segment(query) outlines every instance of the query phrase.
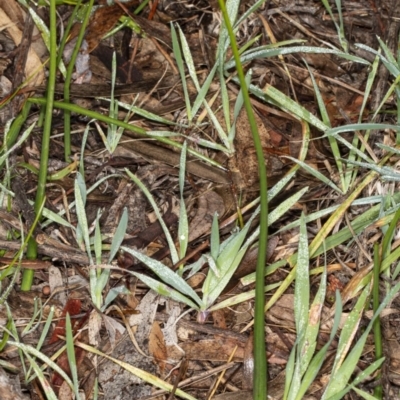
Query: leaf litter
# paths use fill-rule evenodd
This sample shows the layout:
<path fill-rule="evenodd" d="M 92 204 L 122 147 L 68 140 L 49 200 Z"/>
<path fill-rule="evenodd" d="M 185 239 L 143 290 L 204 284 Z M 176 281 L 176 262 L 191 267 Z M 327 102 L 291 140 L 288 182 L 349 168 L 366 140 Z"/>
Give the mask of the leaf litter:
<path fill-rule="evenodd" d="M 253 298 L 252 274 L 255 269 L 258 177 L 254 148 L 230 61 L 230 49 L 223 53 L 228 66 L 220 76 L 216 69 L 220 21 L 217 2 L 203 0 L 184 2 L 150 2 L 138 17 L 134 13 L 139 1 L 98 6 L 91 16 L 75 67 L 77 80 L 71 85 L 72 151 L 78 161 L 64 159 L 63 112 L 55 109 L 49 167 L 54 163 L 55 180 L 49 181 L 43 218 L 34 238 L 38 244 L 39 264 L 28 264 L 24 255 L 20 266 L 35 269 L 34 284 L 29 292 L 20 291 L 19 271 L 11 261 L 32 224 L 32 202 L 36 188 L 41 132 L 38 124 L 2 165 L 2 216 L 0 246 L 3 250 L 1 284 L 2 365 L 20 367 L 20 376 L 7 372 L 1 393 L 8 391 L 16 398 L 72 398 L 77 389 L 87 399 L 98 391 L 100 398 L 172 398 L 168 391 L 181 398 L 247 398 L 251 389 Z M 364 326 L 368 326 L 373 315 L 364 299 L 369 295 L 373 255 L 372 244 L 386 240 L 387 226 L 397 207 L 397 186 L 377 175 L 397 162 L 398 129 L 395 115 L 396 99 L 387 91 L 390 73 L 397 79 L 398 65 L 390 52 L 396 49 L 396 18 L 385 26 L 382 14 L 368 4 L 338 3 L 332 10 L 327 2 L 299 3 L 283 0 L 273 4 L 251 1 L 239 5 L 239 18 L 249 12 L 236 31 L 248 77 L 271 188 L 269 205 L 276 218 L 271 220 L 265 290 L 273 296 L 268 298 L 266 318 L 269 395 L 274 398 L 298 398 L 298 393 L 307 393 L 308 398 L 349 397 L 348 391 L 372 395 L 373 370 L 359 381 L 356 373 L 374 365 L 371 342 L 356 341 Z M 0 1 L 1 72 L 13 84 L 13 68 L 25 77 L 23 85 L 2 85 L 1 115 L 3 138 L 28 96 L 43 94 L 46 33 L 43 28 L 17 47 L 23 30 L 22 15 L 47 25 L 48 7 L 40 5 L 36 14 L 15 2 Z M 389 395 L 398 395 L 396 321 L 397 299 L 382 316 L 383 340 L 391 349 L 384 360 L 390 371 L 381 376 Z M 15 345 L 7 345 L 7 336 L 56 359 L 47 377 L 31 373 L 28 352 L 20 359 Z M 114 123 L 80 114 L 74 105 L 130 123 L 137 132 L 126 131 L 105 149 L 105 133 L 118 132 Z M 398 242 L 392 241 L 392 250 L 382 258 L 384 297 L 397 277 L 396 254 Z M 74 380 L 64 337 L 71 333 L 75 338 L 74 350 L 78 381 L 73 388 L 56 370 L 58 366 Z M 321 370 L 308 345 L 323 355 L 327 344 L 339 363 L 327 357 Z M 179 230 L 184 209 L 188 216 L 188 248 L 182 251 L 177 244 L 187 236 Z M 355 149 L 366 150 L 379 166 L 359 163 Z M 365 198 L 364 205 L 345 202 L 364 177 L 363 188 L 354 197 Z M 307 351 L 309 365 L 290 367 L 300 352 Z M 357 124 L 338 138 L 323 133 L 351 124 Z M 31 98 L 33 106 L 24 127 L 37 120 L 38 102 Z M 57 7 L 66 24 L 73 7 L 67 4 Z M 133 173 L 148 190 L 154 204 L 130 178 Z M 79 32 L 79 16 L 75 18 L 68 47 Z M 309 244 L 309 256 L 301 258 L 299 242 Z M 295 283 L 303 280 L 311 302 Z M 71 332 L 66 331 L 65 319 L 68 312 L 72 322 Z M 171 21 L 179 21 L 179 31 L 170 30 Z M 186 162 L 182 165 L 182 147 L 187 146 Z M 374 61 L 383 61 L 374 77 Z M 126 214 L 128 218 L 122 233 L 118 230 Z M 219 271 L 226 271 L 233 278 L 224 280 Z M 301 227 L 301 212 L 305 213 L 306 229 Z M 388 49 L 375 36 L 386 37 Z M 385 123 L 369 129 L 366 122 Z M 377 181 L 382 189 L 379 193 L 372 188 Z M 305 346 L 304 336 L 316 338 Z M 393 154 L 384 160 L 385 152 L 393 148 Z M 26 52 L 26 62 L 15 54 Z M 56 92 L 64 85 L 60 75 Z M 161 214 L 165 227 L 153 214 Z M 365 351 L 352 359 L 362 345 Z M 367 16 L 357 16 L 361 6 Z M 8 150 L 3 139 L 2 155 Z M 148 268 L 150 258 L 157 268 Z M 382 54 L 371 52 L 382 46 Z"/>

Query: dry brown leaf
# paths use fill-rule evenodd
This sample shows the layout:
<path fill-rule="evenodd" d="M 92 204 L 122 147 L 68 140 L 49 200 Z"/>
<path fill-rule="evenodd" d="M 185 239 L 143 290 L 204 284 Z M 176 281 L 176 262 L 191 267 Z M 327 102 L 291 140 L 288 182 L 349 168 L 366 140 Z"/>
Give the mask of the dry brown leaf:
<path fill-rule="evenodd" d="M 119 340 L 121 336 L 125 333 L 126 329 L 125 327 L 116 320 L 114 318 L 103 315 L 104 324 L 111 342 L 111 346 L 114 347 L 117 340 Z"/>
<path fill-rule="evenodd" d="M 100 335 L 101 323 L 102 322 L 101 317 L 97 311 L 93 310 L 90 315 L 89 317 L 88 326 L 88 331 L 89 343 L 94 346 L 97 347 L 99 343 L 100 339 Z"/>
<path fill-rule="evenodd" d="M 293 329 L 295 325 L 294 316 L 294 294 L 283 294 L 277 301 L 267 312 L 267 318 L 274 322 L 274 323 L 286 326 L 293 327 Z"/>
<path fill-rule="evenodd" d="M 19 382 L 15 382 L 15 379 L 11 379 L 7 373 L 0 366 L 0 398 L 3 400 L 27 400 L 27 397 L 22 394 L 20 387 Z"/>
<path fill-rule="evenodd" d="M 253 333 L 251 333 L 248 339 L 244 349 L 243 370 L 242 388 L 245 390 L 251 390 L 253 386 L 254 363 L 254 354 L 253 337 Z"/>
<path fill-rule="evenodd" d="M 71 387 L 70 387 L 66 381 L 64 381 L 61 386 L 58 393 L 58 399 L 61 400 L 73 400 L 74 398 L 74 394 Z"/>
<path fill-rule="evenodd" d="M 25 74 L 26 78 L 31 78 L 30 85 L 34 86 L 42 84 L 44 80 L 44 74 L 42 62 L 34 50 L 31 47 L 28 52 L 28 55 L 25 67 Z M 16 12 L 13 12 L 12 16 L 7 15 L 5 11 L 0 7 L 0 31 L 6 29 L 8 33 L 14 42 L 17 47 L 22 41 L 22 31 L 18 27 L 18 16 Z"/>
<path fill-rule="evenodd" d="M 134 314 L 129 317 L 129 325 L 132 327 L 137 327 L 135 335 L 138 344 L 143 343 L 148 340 L 148 339 L 155 316 L 159 302 L 159 295 L 153 291 L 149 291 L 142 299 L 139 305 L 136 309 L 140 314 Z"/>
<path fill-rule="evenodd" d="M 229 161 L 229 165 L 234 182 L 239 189 L 250 188 L 258 181 L 258 164 L 254 147 L 250 126 L 247 115 L 244 109 L 239 114 L 236 123 L 235 150 L 235 154 Z M 284 167 L 284 162 L 280 159 L 279 154 L 272 154 L 273 148 L 270 133 L 257 113 L 254 113 L 262 146 L 264 150 L 268 177 L 270 177 L 282 174 Z"/>
<path fill-rule="evenodd" d="M 239 391 L 234 393 L 230 392 L 224 393 L 213 397 L 214 400 L 253 400 L 253 395 L 252 391 Z M 268 396 L 269 399 L 271 399 L 271 396 Z"/>
<path fill-rule="evenodd" d="M 115 4 L 111 6 L 107 6 L 99 7 L 93 15 L 90 20 L 85 38 L 88 44 L 87 53 L 91 53 L 99 44 L 105 34 L 109 32 L 116 24 L 121 16 L 122 16 L 126 13 L 119 4 Z M 135 6 L 137 6 L 141 3 L 137 0 L 131 0 L 123 5 L 128 9 Z M 79 31 L 78 26 L 71 35 L 72 39 Z"/>
<path fill-rule="evenodd" d="M 203 340 L 196 342 L 189 341 L 180 345 L 180 346 L 186 353 L 187 358 L 190 360 L 224 361 L 227 361 L 230 356 L 237 345 L 239 346 L 236 351 L 234 360 L 239 361 L 243 360 L 244 351 L 243 350 L 243 343 L 235 341 L 218 338 L 219 339 Z"/>
<path fill-rule="evenodd" d="M 227 329 L 227 325 L 226 323 L 224 310 L 220 309 L 212 312 L 212 317 L 214 322 L 214 326 L 219 327 L 217 328 Z"/>
<path fill-rule="evenodd" d="M 152 326 L 150 333 L 149 340 L 149 352 L 154 358 L 160 369 L 162 375 L 165 369 L 166 361 L 168 355 L 163 333 L 158 322 L 156 320 Z"/>
<path fill-rule="evenodd" d="M 64 283 L 62 275 L 60 269 L 52 265 L 51 265 L 48 270 L 49 274 L 49 279 L 50 293 L 54 295 L 53 297 L 60 302 L 63 307 L 66 305 L 67 300 L 67 296 L 65 290 L 61 290 L 59 289 L 64 288 Z M 54 294 L 56 290 L 59 293 L 55 294 Z"/>
<path fill-rule="evenodd" d="M 187 283 L 193 288 L 201 287 L 199 286 L 204 282 L 205 278 L 205 275 L 202 273 L 198 273 L 196 274 L 195 274 L 188 279 L 187 278 Z"/>
<path fill-rule="evenodd" d="M 210 232 L 214 215 L 216 213 L 221 216 L 225 213 L 225 208 L 223 200 L 216 192 L 212 191 L 208 191 L 200 196 L 198 200 L 198 208 L 195 216 L 191 222 L 189 228 L 189 242 L 190 242 L 198 238 L 204 234 Z"/>

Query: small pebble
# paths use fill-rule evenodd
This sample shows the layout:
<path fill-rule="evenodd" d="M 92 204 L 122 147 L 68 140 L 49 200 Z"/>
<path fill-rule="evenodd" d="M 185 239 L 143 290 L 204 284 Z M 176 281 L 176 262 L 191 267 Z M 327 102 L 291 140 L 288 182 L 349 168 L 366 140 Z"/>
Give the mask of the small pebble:
<path fill-rule="evenodd" d="M 45 286 L 42 288 L 42 292 L 44 296 L 49 296 L 51 292 L 50 287 L 51 286 Z"/>

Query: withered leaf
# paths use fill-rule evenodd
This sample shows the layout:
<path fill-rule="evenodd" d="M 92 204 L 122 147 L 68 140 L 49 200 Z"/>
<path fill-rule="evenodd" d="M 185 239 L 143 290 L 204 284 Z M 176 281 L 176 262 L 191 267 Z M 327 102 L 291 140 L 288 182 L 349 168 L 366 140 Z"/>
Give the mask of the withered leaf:
<path fill-rule="evenodd" d="M 149 352 L 154 358 L 160 369 L 161 373 L 163 373 L 165 366 L 165 361 L 168 357 L 167 350 L 164 338 L 163 333 L 158 322 L 154 322 L 152 328 L 150 332 L 149 341 Z"/>
<path fill-rule="evenodd" d="M 189 240 L 190 242 L 198 238 L 204 234 L 211 230 L 212 223 L 215 212 L 219 215 L 223 215 L 225 211 L 225 208 L 223 200 L 216 192 L 212 191 L 208 191 L 200 196 L 198 200 L 198 207 L 196 215 L 193 219 L 190 224 L 189 231 Z"/>
<path fill-rule="evenodd" d="M 116 24 L 121 16 L 125 14 L 124 10 L 119 4 L 115 4 L 110 6 L 99 7 L 93 15 L 90 20 L 87 30 L 85 38 L 88 44 L 87 52 L 90 53 L 98 46 L 103 36 L 113 28 Z M 124 4 L 124 8 L 129 9 L 136 7 L 141 3 L 137 0 L 132 0 Z"/>

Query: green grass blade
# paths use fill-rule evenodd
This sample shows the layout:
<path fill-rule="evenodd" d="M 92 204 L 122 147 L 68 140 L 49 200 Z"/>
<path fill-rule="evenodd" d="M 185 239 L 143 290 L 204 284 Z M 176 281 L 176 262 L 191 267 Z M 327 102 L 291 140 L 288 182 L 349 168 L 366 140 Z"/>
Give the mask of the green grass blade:
<path fill-rule="evenodd" d="M 50 25 L 50 30 L 47 25 L 37 13 L 34 9 L 27 4 L 25 0 L 21 0 L 21 1 L 29 11 L 35 24 L 39 31 L 45 45 L 50 54 L 52 54 L 51 45 L 52 47 L 52 35 L 56 32 Z M 58 63 L 57 64 L 61 73 L 65 77 L 66 75 L 66 70 L 65 66 L 63 62 L 57 59 Z"/>
<path fill-rule="evenodd" d="M 322 366 L 329 348 L 332 342 L 335 338 L 337 332 L 339 328 L 342 311 L 342 304 L 339 292 L 336 290 L 336 305 L 333 324 L 328 342 L 321 348 L 313 358 L 304 374 L 302 382 L 300 387 L 296 396 L 296 400 L 302 400 L 304 397 L 308 389 L 315 380 L 316 377 Z M 326 268 L 324 268 L 324 272 L 321 278 L 321 282 L 324 286 L 323 290 L 319 291 L 317 296 L 320 300 L 321 306 L 325 297 L 326 279 Z M 314 332 L 317 336 L 318 332 L 318 329 L 314 330 Z M 312 317 L 310 314 L 310 319 Z M 321 297 L 324 295 L 324 298 Z"/>
<path fill-rule="evenodd" d="M 188 127 L 170 120 L 161 116 L 148 111 L 134 105 L 125 103 L 119 100 L 115 100 L 116 104 L 118 104 L 118 107 L 125 109 L 143 117 L 151 121 L 157 122 L 166 125 Z M 103 97 L 99 97 L 99 99 L 107 102 L 111 102 L 109 98 Z M 174 136 L 180 136 L 176 132 L 172 132 L 176 135 Z"/>
<path fill-rule="evenodd" d="M 146 130 L 140 127 L 130 124 L 126 122 L 113 119 L 107 116 L 91 110 L 86 109 L 75 104 L 71 104 L 57 101 L 54 101 L 53 108 L 58 108 L 63 110 L 67 109 L 78 114 L 84 115 L 102 122 L 109 124 L 114 124 L 127 130 L 136 133 L 145 137 L 148 137 Z M 188 153 L 210 164 L 223 169 L 219 163 L 188 147 Z M 172 146 L 175 148 L 179 149 L 183 148 L 181 144 L 167 138 L 161 137 L 157 137 L 158 141 Z M 26 101 L 32 103 L 42 105 L 47 103 L 47 100 L 44 98 L 31 98 Z"/>
<path fill-rule="evenodd" d="M 380 290 L 379 286 L 380 282 L 381 260 L 380 247 L 378 243 L 374 243 L 374 255 L 373 278 L 373 286 L 372 290 L 373 304 L 373 310 L 375 314 L 378 309 L 380 302 Z M 374 351 L 376 360 L 382 359 L 383 355 L 382 332 L 381 327 L 380 316 L 378 315 L 373 325 L 373 330 L 375 347 Z M 383 395 L 383 387 L 381 381 L 382 377 L 382 373 L 380 371 L 375 378 L 378 382 L 374 389 L 374 395 L 376 399 L 382 399 Z"/>
<path fill-rule="evenodd" d="M 215 261 L 218 269 L 219 274 L 216 274 L 210 269 L 203 286 L 203 301 L 206 308 L 210 307 L 216 300 L 225 288 L 240 262 L 250 244 L 249 240 L 244 246 L 243 243 L 253 220 L 259 214 L 259 209 L 257 209 L 241 231 L 232 235 L 220 245 L 220 253 Z M 259 232 L 257 232 L 258 237 Z"/>
<path fill-rule="evenodd" d="M 288 211 L 308 190 L 308 186 L 304 188 L 287 199 L 280 204 L 273 210 L 269 213 L 267 221 L 268 221 L 268 226 L 272 225 L 276 221 Z M 259 232 L 259 228 L 257 228 L 249 237 L 246 242 L 244 246 L 248 246 L 252 243 L 258 238 Z M 255 214 L 259 211 L 256 210 Z"/>
<path fill-rule="evenodd" d="M 186 156 L 187 144 L 185 140 L 182 150 L 180 160 L 179 177 L 180 199 L 180 212 L 178 229 L 179 249 L 179 255 L 181 259 L 185 257 L 189 240 L 189 226 L 187 212 L 185 203 L 183 195 L 185 178 L 186 160 Z"/>
<path fill-rule="evenodd" d="M 325 390 L 322 398 L 323 400 L 327 399 L 345 387 L 357 363 L 363 347 L 364 343 L 361 345 L 362 339 L 359 340 L 357 344 L 358 353 L 353 351 L 349 354 L 353 355 L 347 358 L 347 363 L 345 364 L 345 358 L 348 354 L 353 340 L 357 332 L 358 328 L 366 302 L 368 296 L 370 292 L 370 287 L 366 286 L 364 289 L 351 313 L 348 316 L 342 330 L 339 341 L 331 374 L 331 378 Z"/>
<path fill-rule="evenodd" d="M 309 124 L 324 132 L 330 128 L 305 108 L 298 104 L 298 103 L 291 99 L 282 92 L 270 85 L 263 89 L 263 90 L 258 87 L 254 85 L 250 85 L 249 89 L 251 93 L 263 100 L 264 100 L 278 106 L 283 109 L 288 111 L 292 115 L 293 115 L 302 120 L 306 120 Z"/>
<path fill-rule="evenodd" d="M 293 398 L 293 394 L 289 391 L 297 384 L 293 384 L 296 379 L 298 380 L 298 376 L 296 377 L 295 378 L 296 360 L 297 347 L 298 345 L 297 340 L 296 340 L 290 353 L 285 370 L 285 386 L 284 391 L 283 400 L 290 400 Z"/>
<path fill-rule="evenodd" d="M 308 242 L 307 231 L 304 219 L 304 214 L 302 213 L 300 220 L 300 231 L 297 263 L 296 278 L 294 301 L 294 312 L 297 336 L 303 338 L 308 324 L 309 300 L 310 295 L 309 276 L 309 261 Z M 303 347 L 303 339 L 299 343 L 299 348 Z"/>
<path fill-rule="evenodd" d="M 254 298 L 255 296 L 255 290 L 249 290 L 249 291 L 239 294 L 240 295 L 233 296 L 214 305 L 207 309 L 210 313 L 211 312 L 228 307 L 231 307 L 237 304 L 239 304 L 250 300 Z M 278 282 L 273 284 L 267 285 L 264 288 L 265 293 L 269 292 L 279 287 L 280 283 Z"/>
<path fill-rule="evenodd" d="M 162 281 L 171 286 L 178 291 L 190 297 L 194 300 L 200 305 L 202 302 L 197 294 L 186 282 L 183 278 L 166 266 L 160 262 L 145 255 L 136 250 L 126 247 L 122 247 L 122 249 L 136 258 L 148 266 Z"/>
<path fill-rule="evenodd" d="M 100 225 L 100 220 L 101 214 L 100 210 L 98 210 L 96 220 L 95 226 L 94 243 L 95 262 L 97 266 L 98 265 L 101 264 L 102 260 L 102 241 Z"/>
<path fill-rule="evenodd" d="M 209 91 L 212 82 L 214 78 L 215 74 L 217 70 L 218 64 L 215 64 L 214 66 L 208 74 L 208 75 L 203 85 L 198 92 L 197 96 L 193 104 L 192 111 L 194 116 L 197 113 L 202 103 L 203 104 L 206 100 L 206 96 Z"/>
<path fill-rule="evenodd" d="M 52 128 L 52 123 L 56 76 L 57 70 L 57 46 L 56 39 L 57 35 L 56 24 L 57 21 L 55 0 L 50 0 L 50 6 L 49 10 L 50 18 L 50 45 L 49 50 L 50 54 L 49 69 L 49 74 L 47 84 L 47 101 L 45 111 L 45 119 L 42 136 L 42 142 L 39 173 L 37 189 L 35 199 L 35 212 L 37 215 L 41 211 L 45 196 L 50 143 L 50 136 Z M 30 290 L 33 280 L 34 270 L 25 269 L 23 274 L 21 290 Z M 32 259 L 36 259 L 37 255 L 37 244 L 35 240 L 30 240 L 28 245 L 27 254 L 27 258 Z"/>
<path fill-rule="evenodd" d="M 4 128 L 4 142 L 0 148 L 0 154 L 2 154 L 13 146 L 19 135 L 21 129 L 28 117 L 31 107 L 31 103 L 25 102 L 20 113 L 18 115 L 12 122 L 8 121 Z"/>
<path fill-rule="evenodd" d="M 337 135 L 341 133 L 352 132 L 359 130 L 392 130 L 397 132 L 400 131 L 400 127 L 396 125 L 387 124 L 371 123 L 362 123 L 360 124 L 350 124 L 333 128 L 328 128 L 325 133 L 324 137 Z"/>
<path fill-rule="evenodd" d="M 189 122 L 193 121 L 192 120 L 192 114 L 190 101 L 190 97 L 187 86 L 184 64 L 181 50 L 180 46 L 174 25 L 171 23 L 171 32 L 173 52 L 175 57 L 175 59 L 181 79 L 184 96 L 186 107 L 186 111 Z"/>
<path fill-rule="evenodd" d="M 381 366 L 385 360 L 385 358 L 381 358 L 365 368 L 361 373 L 357 375 L 356 379 L 353 382 L 340 392 L 333 396 L 328 399 L 329 400 L 339 400 L 343 399 L 348 392 L 353 389 L 354 390 L 356 385 L 360 383 L 370 376 L 372 376 L 377 369 L 381 367 Z M 376 399 L 377 398 L 373 397 L 372 398 L 376 400 Z"/>
<path fill-rule="evenodd" d="M 350 61 L 359 63 L 365 65 L 371 65 L 368 61 L 360 57 L 355 56 L 335 49 L 329 49 L 320 47 L 304 46 L 292 46 L 290 47 L 284 47 L 264 49 L 259 51 L 254 51 L 254 50 L 246 52 L 241 55 L 240 60 L 242 64 L 252 61 L 256 59 L 269 58 L 277 56 L 298 53 L 321 54 L 328 55 L 326 54 L 331 54 L 336 56 Z M 235 66 L 234 61 L 228 61 L 224 67 L 226 70 Z"/>
<path fill-rule="evenodd" d="M 153 198 L 151 194 L 144 184 L 134 175 L 127 169 L 125 169 L 126 173 L 143 192 L 153 208 L 159 221 L 162 228 L 170 249 L 171 257 L 173 264 L 177 264 L 179 262 L 179 258 L 174 242 L 168 229 L 164 222 L 159 209 Z"/>
<path fill-rule="evenodd" d="M 199 304 L 194 303 L 194 302 L 180 292 L 170 287 L 165 284 L 145 275 L 139 273 L 128 271 L 130 273 L 138 278 L 150 288 L 160 295 L 170 298 L 174 300 L 185 304 L 194 309 L 198 310 L 201 303 Z"/>
<path fill-rule="evenodd" d="M 324 124 L 331 128 L 331 122 L 323 99 L 317 83 L 316 82 L 313 74 L 306 61 L 304 60 L 310 75 L 312 82 L 320 113 L 322 117 Z M 341 160 L 341 156 L 339 148 L 337 142 L 335 138 L 331 138 L 329 141 L 333 156 L 336 162 L 337 169 L 341 180 L 342 188 L 341 192 L 346 193 L 348 189 L 346 185 L 344 166 Z"/>
<path fill-rule="evenodd" d="M 329 179 L 324 175 L 306 163 L 296 159 L 288 156 L 284 158 L 286 158 L 290 159 L 292 161 L 297 164 L 301 167 L 307 172 L 340 194 L 344 194 L 342 190 Z"/>
<path fill-rule="evenodd" d="M 226 55 L 227 50 L 229 46 L 229 42 L 228 38 L 229 34 L 225 20 L 221 24 L 219 35 L 218 45 L 217 47 L 216 58 L 218 61 L 220 69 L 223 66 Z M 234 25 L 237 18 L 239 7 L 240 1 L 236 0 L 228 0 L 226 3 L 227 14 L 230 25 Z M 235 63 L 233 60 L 233 67 Z"/>
<path fill-rule="evenodd" d="M 335 0 L 338 12 L 339 20 L 339 27 L 338 34 L 339 40 L 344 51 L 348 53 L 349 47 L 349 45 L 345 35 L 344 26 L 343 14 L 342 13 L 341 0 Z"/>
<path fill-rule="evenodd" d="M 394 77 L 398 77 L 400 73 L 400 70 L 396 62 L 393 62 L 394 59 L 392 55 L 392 62 L 389 61 L 386 57 L 381 54 L 380 55 L 380 50 L 378 51 L 364 44 L 357 43 L 356 46 L 359 48 L 369 52 L 379 57 L 382 62 L 388 70 Z M 382 48 L 386 51 L 390 58 L 391 52 L 387 52 L 388 50 L 387 46 L 383 44 Z"/>
<path fill-rule="evenodd" d="M 26 129 L 16 143 L 14 144 L 8 149 L 6 147 L 2 148 L 7 151 L 5 153 L 1 155 L 0 160 L 0 166 L 2 166 L 4 162 L 10 155 L 12 153 L 24 143 L 26 139 L 27 139 L 34 128 L 36 124 L 36 122 L 34 122 Z M 11 140 L 9 140 L 9 136 L 7 134 L 6 139 L 6 143 L 11 143 Z M 7 133 L 11 134 L 11 130 Z"/>
<path fill-rule="evenodd" d="M 254 146 L 256 151 L 260 186 L 260 205 L 259 250 L 257 258 L 256 274 L 258 278 L 256 285 L 255 312 L 254 339 L 254 361 L 253 398 L 257 400 L 262 400 L 266 399 L 267 393 L 267 363 L 265 349 L 264 302 L 265 304 L 264 279 L 267 247 L 268 231 L 268 193 L 267 176 L 262 146 L 258 130 L 249 96 L 249 91 L 244 73 L 237 46 L 235 35 L 232 27 L 231 20 L 235 20 L 240 1 L 238 0 L 228 1 L 226 7 L 223 0 L 219 0 L 219 5 L 221 9 L 228 34 L 235 62 L 238 77 L 241 89 L 243 92 L 244 104 L 247 114 L 251 130 Z M 220 63 L 220 68 L 222 68 L 222 52 L 219 57 Z"/>
<path fill-rule="evenodd" d="M 25 354 L 40 383 L 42 387 L 47 400 L 58 400 L 58 398 L 50 384 L 44 374 L 42 370 L 36 362 L 33 357 L 30 356 L 30 354 Z"/>
<path fill-rule="evenodd" d="M 21 350 L 28 355 L 34 356 L 39 359 L 46 364 L 61 376 L 67 383 L 72 389 L 74 387 L 71 380 L 68 376 L 57 364 L 44 354 L 36 349 L 28 345 L 15 341 L 9 341 L 8 344 L 16 347 Z M 35 369 L 36 374 L 39 371 Z"/>
<path fill-rule="evenodd" d="M 89 0 L 83 20 L 81 25 L 79 31 L 76 43 L 72 53 L 70 61 L 66 71 L 64 87 L 64 101 L 68 104 L 70 101 L 70 84 L 72 79 L 73 71 L 75 67 L 77 57 L 84 39 L 84 37 L 89 20 L 90 14 L 94 4 L 94 0 Z M 71 114 L 69 110 L 64 110 L 64 151 L 65 161 L 68 162 L 70 161 L 71 151 Z M 51 34 L 55 35 L 56 31 Z M 59 60 L 57 57 L 57 64 Z M 83 53 L 81 56 L 85 56 Z M 87 53 L 85 57 L 88 57 Z M 61 66 L 61 62 L 59 65 Z"/>
<path fill-rule="evenodd" d="M 85 209 L 86 193 L 86 186 L 84 189 L 81 184 L 83 180 L 78 172 L 75 182 L 75 200 L 77 217 L 80 229 L 82 233 L 83 239 L 85 246 L 91 265 L 93 265 L 93 262 L 91 252 L 89 234 L 89 230 L 87 218 Z"/>
<path fill-rule="evenodd" d="M 118 251 L 124 239 L 125 234 L 127 229 L 128 221 L 128 211 L 126 207 L 125 207 L 123 211 L 122 215 L 117 228 L 113 237 L 110 250 L 110 254 L 108 263 L 111 263 Z"/>
<path fill-rule="evenodd" d="M 192 57 L 190 47 L 183 32 L 182 31 L 179 25 L 178 26 L 179 37 L 182 49 L 183 57 L 184 57 L 186 66 L 188 70 L 189 75 L 191 78 L 197 91 L 201 90 L 200 89 L 200 85 L 197 76 L 196 68 Z"/>
<path fill-rule="evenodd" d="M 219 230 L 218 217 L 217 213 L 215 213 L 213 219 L 213 220 L 210 239 L 210 251 L 211 257 L 215 260 L 217 259 L 218 255 L 220 252 L 220 239 Z"/>
<path fill-rule="evenodd" d="M 74 343 L 72 328 L 71 321 L 69 313 L 67 313 L 66 318 L 66 346 L 68 361 L 71 373 L 73 385 L 73 389 L 76 399 L 80 399 L 79 390 L 79 383 L 78 379 L 77 366 L 75 354 Z"/>
<path fill-rule="evenodd" d="M 132 292 L 129 290 L 123 285 L 115 287 L 114 287 L 109 290 L 104 301 L 104 303 L 102 307 L 101 306 L 101 311 L 104 312 L 111 303 L 120 295 L 132 295 Z"/>
<path fill-rule="evenodd" d="M 319 331 L 320 322 L 322 309 L 324 304 L 326 291 L 326 279 L 327 271 L 326 273 L 326 266 L 321 276 L 320 286 L 309 311 L 307 314 L 307 322 L 305 328 L 304 338 L 300 343 L 299 355 L 300 373 L 302 377 L 306 372 L 312 359 L 317 343 L 317 338 Z M 303 270 L 303 274 L 306 268 L 303 265 L 300 269 L 300 264 L 306 264 L 308 273 L 309 262 L 309 258 L 307 258 L 307 263 L 305 256 L 309 257 L 308 248 L 307 233 L 305 229 L 304 215 L 303 217 L 303 234 L 305 237 L 301 245 L 299 241 L 299 253 L 298 260 L 297 275 L 300 275 L 299 270 Z M 301 281 L 308 280 L 306 284 L 310 289 L 308 275 L 307 278 L 302 278 Z M 298 293 L 302 293 L 304 289 L 300 288 Z M 301 284 L 301 282 L 299 284 L 296 277 L 296 286 Z M 306 305 L 303 299 L 304 306 Z"/>
<path fill-rule="evenodd" d="M 307 341 L 306 334 L 308 321 L 309 305 L 309 299 L 310 295 L 309 288 L 309 265 L 308 242 L 307 232 L 303 212 L 300 218 L 300 231 L 298 251 L 298 262 L 296 272 L 296 278 L 294 300 L 294 313 L 296 329 L 297 343 L 295 347 L 296 351 L 295 357 L 296 361 L 293 371 L 291 371 L 292 376 L 290 382 L 290 389 L 287 399 L 294 399 L 298 392 L 301 382 L 301 378 L 303 374 L 304 360 L 302 357 L 306 341 Z"/>

